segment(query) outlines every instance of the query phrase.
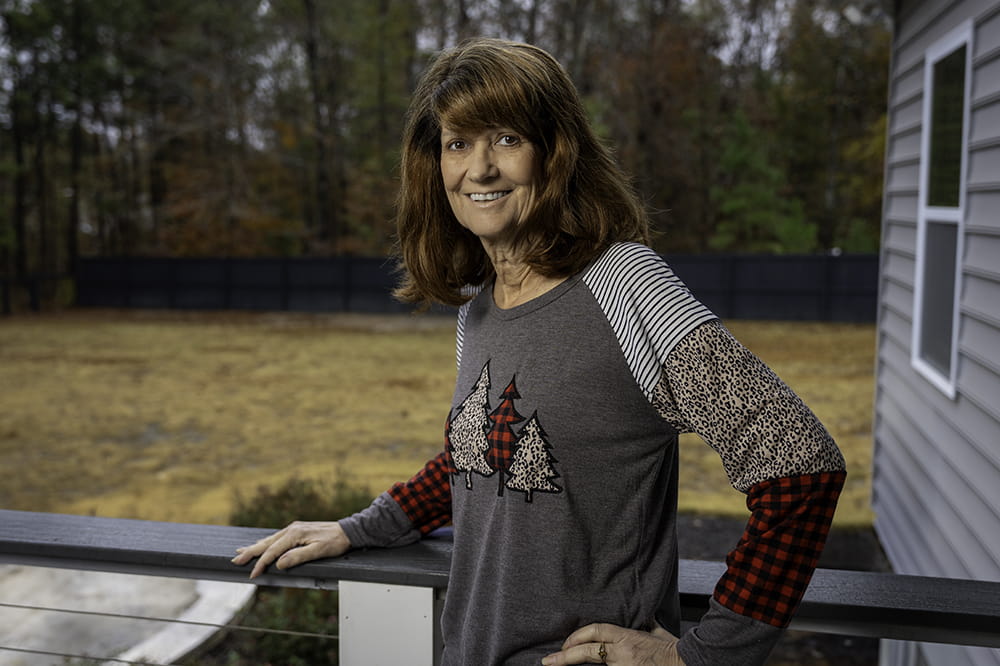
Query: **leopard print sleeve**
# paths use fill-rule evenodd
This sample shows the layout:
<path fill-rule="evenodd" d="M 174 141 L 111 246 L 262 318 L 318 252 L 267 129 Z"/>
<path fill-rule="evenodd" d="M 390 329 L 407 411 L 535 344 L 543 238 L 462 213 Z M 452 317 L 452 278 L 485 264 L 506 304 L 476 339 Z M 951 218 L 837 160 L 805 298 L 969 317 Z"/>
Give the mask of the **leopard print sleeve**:
<path fill-rule="evenodd" d="M 667 358 L 653 400 L 660 414 L 680 432 L 695 431 L 719 453 L 732 486 L 747 494 L 747 506 L 751 514 L 744 534 L 726 560 L 728 568 L 716 586 L 714 598 L 726 611 L 758 621 L 763 626 L 786 627 L 799 604 L 819 560 L 845 478 L 845 462 L 833 439 L 808 407 L 765 364 L 742 345 L 717 320 L 699 326 L 678 343 Z M 696 632 L 682 638 L 679 648 L 692 657 L 697 649 L 711 654 L 712 646 L 700 644 Z M 713 623 L 724 626 L 732 622 L 724 613 L 713 615 Z M 689 663 L 718 663 L 716 658 L 689 661 Z"/>
<path fill-rule="evenodd" d="M 716 320 L 701 325 L 682 339 L 666 358 L 660 379 L 653 393 L 653 404 L 664 419 L 680 432 L 697 432 L 720 456 L 730 482 L 738 491 L 747 492 L 756 484 L 772 479 L 819 472 L 841 471 L 845 469 L 844 459 L 829 433 L 803 401 L 756 356 L 734 338 L 721 322 Z"/>

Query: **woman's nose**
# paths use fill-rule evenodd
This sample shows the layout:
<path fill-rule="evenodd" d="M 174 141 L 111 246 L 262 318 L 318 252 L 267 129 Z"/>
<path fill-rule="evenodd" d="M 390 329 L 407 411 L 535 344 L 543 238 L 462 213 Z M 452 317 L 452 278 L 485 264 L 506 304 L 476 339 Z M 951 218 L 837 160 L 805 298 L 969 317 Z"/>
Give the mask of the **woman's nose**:
<path fill-rule="evenodd" d="M 472 151 L 470 158 L 470 163 L 468 171 L 468 175 L 470 179 L 477 182 L 487 180 L 498 176 L 498 169 L 494 160 L 494 156 L 491 145 L 477 145 Z"/>

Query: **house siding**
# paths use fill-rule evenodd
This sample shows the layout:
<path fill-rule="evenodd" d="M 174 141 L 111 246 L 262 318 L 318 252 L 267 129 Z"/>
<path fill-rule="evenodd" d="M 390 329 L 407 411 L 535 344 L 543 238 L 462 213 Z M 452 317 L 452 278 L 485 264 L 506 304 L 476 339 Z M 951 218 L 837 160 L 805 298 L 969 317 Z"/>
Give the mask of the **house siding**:
<path fill-rule="evenodd" d="M 1000 212 L 1000 0 L 904 0 L 898 4 L 890 80 L 880 276 L 873 471 L 873 502 L 876 529 L 895 570 L 907 574 L 1000 580 Z M 963 253 L 961 258 L 956 396 L 950 398 L 915 371 L 911 363 L 917 259 L 925 51 L 942 37 L 969 18 L 973 23 L 972 74 Z M 1000 666 L 1000 650 L 883 641 L 882 666 L 955 665 Z"/>

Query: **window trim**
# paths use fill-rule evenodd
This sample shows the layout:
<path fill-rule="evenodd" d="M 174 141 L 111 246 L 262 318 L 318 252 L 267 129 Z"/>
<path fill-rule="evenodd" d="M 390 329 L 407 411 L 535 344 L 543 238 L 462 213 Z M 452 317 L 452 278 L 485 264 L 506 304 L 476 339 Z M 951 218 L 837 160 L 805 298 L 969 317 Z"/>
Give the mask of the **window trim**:
<path fill-rule="evenodd" d="M 920 165 L 919 172 L 918 219 L 911 349 L 911 366 L 939 390 L 953 400 L 957 394 L 958 337 L 960 322 L 960 302 L 963 271 L 968 155 L 972 77 L 973 21 L 968 19 L 928 47 L 925 53 Z M 961 157 L 959 183 L 959 202 L 957 207 L 928 206 L 930 165 L 931 118 L 933 99 L 934 65 L 963 46 L 966 48 Z M 925 262 L 927 229 L 930 222 L 954 224 L 956 228 L 956 253 L 949 371 L 947 376 L 921 357 Z"/>

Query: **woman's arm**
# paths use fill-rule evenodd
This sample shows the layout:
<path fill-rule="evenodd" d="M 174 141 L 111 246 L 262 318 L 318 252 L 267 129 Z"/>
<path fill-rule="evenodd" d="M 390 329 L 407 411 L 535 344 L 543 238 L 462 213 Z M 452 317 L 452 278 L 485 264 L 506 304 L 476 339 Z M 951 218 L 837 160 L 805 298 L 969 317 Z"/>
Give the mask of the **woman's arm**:
<path fill-rule="evenodd" d="M 699 626 L 682 637 L 677 649 L 688 664 L 729 662 L 737 653 L 742 657 L 732 663 L 762 663 L 799 605 L 822 551 L 846 474 L 844 460 L 829 434 L 805 403 L 760 360 L 742 345 L 717 321 L 701 326 L 686 336 L 668 356 L 654 402 L 662 415 L 680 431 L 695 431 L 719 453 L 731 484 L 746 495 L 750 518 L 741 540 L 727 558 L 727 570 L 716 587 L 712 607 Z"/>
<path fill-rule="evenodd" d="M 424 465 L 423 469 L 407 482 L 397 484 L 374 500 L 365 510 L 336 522 L 296 522 L 248 547 L 238 549 L 236 557 L 231 561 L 237 565 L 245 565 L 255 557 L 259 558 L 251 572 L 250 579 L 256 578 L 273 562 L 278 569 L 284 569 L 317 559 L 338 556 L 353 547 L 398 546 L 414 542 L 434 529 L 451 522 L 450 455 L 445 451 Z"/>
<path fill-rule="evenodd" d="M 422 470 L 405 483 L 397 483 L 388 491 L 389 495 L 403 511 L 417 530 L 423 535 L 451 522 L 451 475 L 453 468 L 450 455 L 446 449 L 433 459 L 427 462 Z"/>

